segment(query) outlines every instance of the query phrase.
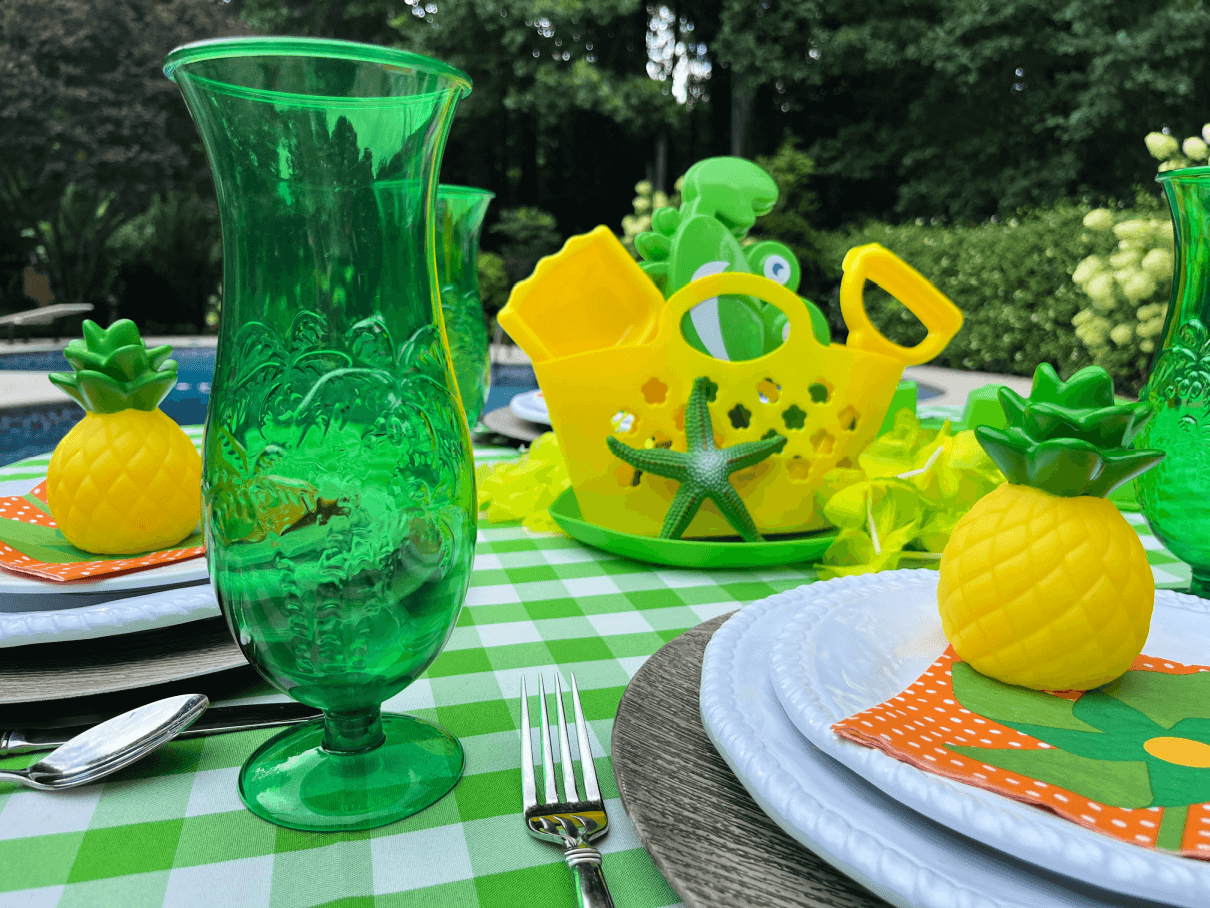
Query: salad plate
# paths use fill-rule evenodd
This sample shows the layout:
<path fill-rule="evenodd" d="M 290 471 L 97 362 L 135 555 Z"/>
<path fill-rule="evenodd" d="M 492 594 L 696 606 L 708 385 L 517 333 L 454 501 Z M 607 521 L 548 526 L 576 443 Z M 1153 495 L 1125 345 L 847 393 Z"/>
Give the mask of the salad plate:
<path fill-rule="evenodd" d="M 717 631 L 706 648 L 702 671 L 700 706 L 706 734 L 758 806 L 793 838 L 879 896 L 897 906 L 920 908 L 1080 908 L 1157 905 L 1043 870 L 951 830 L 900 803 L 812 745 L 789 720 L 775 693 L 768 669 L 769 654 L 784 627 L 808 601 L 813 585 L 778 594 L 744 607 Z"/>
<path fill-rule="evenodd" d="M 1138 847 L 1066 821 L 1049 811 L 924 771 L 879 751 L 842 738 L 832 732 L 832 724 L 896 696 L 913 683 L 947 649 L 936 604 L 937 572 L 918 570 L 862 575 L 820 583 L 798 590 L 798 604 L 776 635 L 768 670 L 769 680 L 785 714 L 807 741 L 902 805 L 1002 853 L 1052 872 L 1112 889 L 1126 897 L 1154 899 L 1191 908 L 1210 903 L 1210 863 Z M 1210 650 L 1210 601 L 1159 589 L 1145 655 L 1203 665 Z"/>
<path fill-rule="evenodd" d="M 542 391 L 540 389 L 522 393 L 515 396 L 509 401 L 509 407 L 515 415 L 527 421 L 546 425 L 550 425 L 550 415 Z"/>

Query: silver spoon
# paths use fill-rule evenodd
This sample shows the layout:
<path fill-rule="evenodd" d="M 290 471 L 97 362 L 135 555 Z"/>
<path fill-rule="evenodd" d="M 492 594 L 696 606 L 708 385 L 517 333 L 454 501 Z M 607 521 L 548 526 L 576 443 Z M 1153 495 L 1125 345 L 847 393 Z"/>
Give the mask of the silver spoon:
<path fill-rule="evenodd" d="M 39 790 L 60 790 L 89 783 L 108 775 L 136 761 L 170 740 L 191 725 L 209 706 L 208 698 L 200 693 L 168 698 L 140 707 L 101 723 L 73 738 L 28 768 L 14 771 L 0 770 L 0 781 L 14 781 Z"/>

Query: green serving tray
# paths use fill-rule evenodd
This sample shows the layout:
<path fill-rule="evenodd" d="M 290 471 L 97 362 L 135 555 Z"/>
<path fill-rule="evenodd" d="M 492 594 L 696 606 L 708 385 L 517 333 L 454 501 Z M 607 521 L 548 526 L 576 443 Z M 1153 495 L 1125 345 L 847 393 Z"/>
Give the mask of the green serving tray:
<path fill-rule="evenodd" d="M 830 529 L 810 533 L 773 537 L 763 542 L 746 543 L 738 540 L 665 539 L 628 534 L 584 522 L 573 490 L 569 488 L 560 495 L 549 509 L 553 519 L 568 535 L 580 542 L 616 555 L 647 563 L 686 568 L 736 569 L 779 566 L 818 560 L 836 538 L 837 531 Z"/>

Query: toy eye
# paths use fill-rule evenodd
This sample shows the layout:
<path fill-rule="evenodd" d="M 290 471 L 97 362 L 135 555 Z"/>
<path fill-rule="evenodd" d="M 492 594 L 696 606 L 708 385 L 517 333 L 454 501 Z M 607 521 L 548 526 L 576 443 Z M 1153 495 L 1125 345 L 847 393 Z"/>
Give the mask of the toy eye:
<path fill-rule="evenodd" d="M 790 279 L 792 271 L 789 263 L 786 258 L 780 255 L 773 254 L 766 258 L 763 264 L 763 272 L 766 277 L 780 284 L 784 285 Z"/>

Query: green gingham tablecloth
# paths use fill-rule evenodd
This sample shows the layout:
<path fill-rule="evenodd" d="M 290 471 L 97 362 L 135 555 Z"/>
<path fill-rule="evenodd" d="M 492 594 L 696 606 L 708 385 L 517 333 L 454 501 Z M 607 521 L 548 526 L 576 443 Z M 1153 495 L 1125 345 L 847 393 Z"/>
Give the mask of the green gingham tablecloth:
<path fill-rule="evenodd" d="M 35 792 L 0 782 L 0 907 L 98 906 L 187 908 L 330 906 L 402 908 L 513 908 L 522 904 L 575 905 L 570 875 L 557 848 L 530 838 L 520 819 L 519 719 L 517 696 L 522 673 L 534 688 L 538 673 L 577 674 L 610 823 L 610 834 L 601 842 L 607 877 L 619 908 L 653 908 L 680 904 L 643 849 L 618 799 L 609 756 L 612 724 L 621 697 L 633 673 L 664 643 L 705 620 L 817 578 L 810 566 L 744 571 L 676 570 L 629 561 L 581 545 L 567 537 L 481 523 L 471 586 L 449 645 L 420 679 L 384 706 L 389 711 L 405 712 L 438 722 L 460 737 L 467 753 L 466 774 L 449 796 L 411 818 L 374 830 L 350 833 L 307 833 L 278 828 L 255 817 L 241 805 L 236 788 L 238 768 L 254 748 L 279 730 L 250 731 L 171 743 L 152 756 L 102 783 L 60 793 Z M 1189 583 L 1189 569 L 1160 547 L 1138 514 L 1125 514 L 1140 533 L 1159 586 L 1173 588 Z M 0 481 L 42 478 L 49 456 L 0 468 Z M 480 462 L 515 456 L 510 449 L 479 449 Z M 0 759 L 0 768 L 28 765 L 36 755 Z M 955 409 L 921 407 L 921 415 L 957 417 Z M 261 700 L 285 700 L 265 686 Z"/>

